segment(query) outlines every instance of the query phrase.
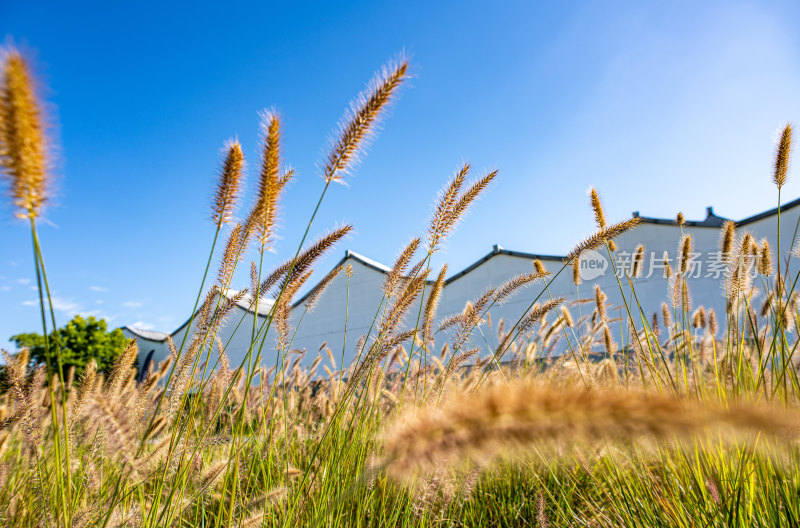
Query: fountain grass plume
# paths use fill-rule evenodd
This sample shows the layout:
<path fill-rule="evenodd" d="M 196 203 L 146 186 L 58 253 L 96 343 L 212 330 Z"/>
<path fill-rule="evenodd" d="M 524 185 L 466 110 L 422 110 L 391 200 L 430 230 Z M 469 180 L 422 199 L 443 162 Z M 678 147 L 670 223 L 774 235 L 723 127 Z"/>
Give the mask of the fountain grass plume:
<path fill-rule="evenodd" d="M 484 463 L 503 455 L 512 455 L 551 445 L 576 445 L 582 442 L 594 443 L 601 439 L 624 442 L 646 439 L 663 440 L 696 436 L 709 430 L 730 428 L 738 433 L 754 431 L 773 437 L 797 436 L 800 415 L 797 411 L 744 403 L 727 406 L 719 402 L 702 402 L 633 390 L 589 389 L 575 385 L 570 386 L 539 384 L 524 379 L 511 382 L 492 385 L 478 392 L 454 393 L 439 406 L 433 405 L 401 411 L 384 429 L 381 466 L 392 478 L 408 483 L 421 472 L 429 472 L 437 468 L 452 467 L 477 461 Z M 727 436 L 733 442 L 741 436 Z"/>
<path fill-rule="evenodd" d="M 221 167 L 218 185 L 216 191 L 212 208 L 212 219 L 215 224 L 226 223 L 230 221 L 240 193 L 244 163 L 244 157 L 239 141 L 231 140 L 225 144 L 226 155 Z"/>
<path fill-rule="evenodd" d="M 42 208 L 48 201 L 51 176 L 48 170 L 48 148 L 42 112 L 42 106 L 37 97 L 33 81 L 27 62 L 16 49 L 8 49 L 5 54 L 0 81 L 0 167 L 9 182 L 9 191 L 13 202 L 19 209 L 16 215 L 22 218 L 34 218 L 40 215 Z"/>
<path fill-rule="evenodd" d="M 401 85 L 408 77 L 408 61 L 402 57 L 387 65 L 379 72 L 351 105 L 350 111 L 342 121 L 338 136 L 333 140 L 331 148 L 323 167 L 323 179 L 328 183 L 335 181 L 341 182 L 343 178 L 350 170 L 361 152 L 374 134 L 377 127 Z"/>
<path fill-rule="evenodd" d="M 789 122 L 782 131 L 777 145 L 774 168 L 773 181 L 779 189 L 785 184 L 787 177 L 791 147 L 793 127 Z"/>

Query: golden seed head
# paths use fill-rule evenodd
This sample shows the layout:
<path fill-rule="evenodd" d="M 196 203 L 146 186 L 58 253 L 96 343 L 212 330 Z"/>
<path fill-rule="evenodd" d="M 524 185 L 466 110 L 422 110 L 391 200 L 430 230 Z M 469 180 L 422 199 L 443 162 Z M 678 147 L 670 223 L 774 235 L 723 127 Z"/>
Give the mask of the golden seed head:
<path fill-rule="evenodd" d="M 735 230 L 736 226 L 733 221 L 726 221 L 723 226 L 721 232 L 720 245 L 720 249 L 723 255 L 729 258 L 731 253 L 735 236 Z"/>
<path fill-rule="evenodd" d="M 262 159 L 259 180 L 259 186 L 255 203 L 251 211 L 249 221 L 263 249 L 271 249 L 275 239 L 274 231 L 278 220 L 278 208 L 280 196 L 286 185 L 293 175 L 293 171 L 289 170 L 284 175 L 280 176 L 280 144 L 281 136 L 279 115 L 273 111 L 266 111 L 261 113 L 262 145 Z M 248 234 L 250 229 L 245 230 Z"/>
<path fill-rule="evenodd" d="M 774 170 L 773 181 L 779 189 L 785 184 L 788 170 L 792 136 L 792 126 L 789 122 L 783 130 L 777 147 Z"/>
<path fill-rule="evenodd" d="M 606 226 L 606 222 L 604 213 L 600 199 L 598 194 L 595 188 L 590 188 L 590 203 L 593 210 L 595 216 L 595 220 L 598 228 L 602 229 Z"/>
<path fill-rule="evenodd" d="M 606 316 L 605 308 L 605 304 L 606 296 L 602 290 L 599 285 L 595 285 L 595 301 L 597 313 L 600 320 L 605 320 Z"/>
<path fill-rule="evenodd" d="M 765 276 L 771 276 L 773 272 L 772 255 L 770 246 L 766 238 L 763 238 L 759 254 L 759 273 Z"/>
<path fill-rule="evenodd" d="M 461 192 L 462 187 L 470 169 L 470 165 L 466 163 L 442 191 L 428 230 L 428 249 L 432 252 L 437 250 L 442 240 L 455 228 L 470 206 L 488 186 L 497 174 L 497 170 L 491 172 L 480 178 L 467 189 Z"/>
<path fill-rule="evenodd" d="M 566 306 L 562 306 L 561 309 L 562 315 L 562 319 L 567 327 L 573 327 L 574 323 L 573 319 L 569 310 Z"/>
<path fill-rule="evenodd" d="M 7 51 L 2 70 L 2 79 L 0 83 L 0 168 L 10 182 L 10 192 L 13 203 L 19 208 L 17 216 L 23 218 L 36 218 L 48 199 L 47 140 L 42 119 L 42 110 L 36 96 L 33 83 L 27 63 L 17 50 Z"/>
<path fill-rule="evenodd" d="M 580 258 L 576 258 L 572 260 L 572 270 L 573 272 L 572 276 L 574 284 L 577 286 L 581 283 L 580 272 Z"/>
<path fill-rule="evenodd" d="M 705 308 L 701 305 L 694 313 L 692 317 L 692 326 L 695 328 L 705 328 L 706 324 L 706 315 Z"/>
<path fill-rule="evenodd" d="M 399 87 L 408 78 L 408 60 L 402 59 L 386 65 L 373 79 L 366 88 L 351 105 L 351 110 L 342 122 L 338 136 L 334 141 L 323 167 L 323 179 L 327 182 L 340 181 L 358 159 L 359 154 L 374 133 L 387 108 L 394 99 Z"/>
<path fill-rule="evenodd" d="M 663 258 L 664 274 L 664 278 L 669 279 L 671 278 L 672 273 L 672 269 L 669 260 L 668 254 L 665 250 Z"/>
<path fill-rule="evenodd" d="M 708 324 L 709 332 L 711 333 L 712 337 L 716 335 L 718 328 L 716 315 L 714 310 L 710 309 L 708 312 Z"/>
<path fill-rule="evenodd" d="M 603 328 L 604 336 L 604 343 L 606 351 L 609 356 L 613 355 L 616 350 L 616 344 L 613 339 L 611 332 L 608 325 L 604 324 Z"/>
<path fill-rule="evenodd" d="M 644 246 L 641 244 L 639 244 L 636 249 L 634 253 L 632 265 L 633 266 L 632 273 L 632 277 L 641 277 L 642 273 L 643 264 L 644 258 Z"/>
<path fill-rule="evenodd" d="M 601 247 L 610 240 L 635 227 L 641 223 L 641 217 L 635 217 L 618 223 L 610 225 L 600 229 L 592 235 L 578 244 L 564 259 L 566 263 L 578 258 L 584 251 L 594 250 Z"/>
<path fill-rule="evenodd" d="M 231 219 L 233 210 L 236 206 L 236 202 L 239 196 L 242 172 L 244 164 L 244 158 L 241 146 L 237 140 L 231 140 L 226 145 L 226 155 L 221 168 L 219 181 L 212 209 L 212 219 L 215 224 L 228 223 Z"/>
<path fill-rule="evenodd" d="M 676 222 L 679 227 L 683 227 L 685 224 L 685 220 L 684 216 L 682 212 L 679 212 L 677 215 Z"/>
<path fill-rule="evenodd" d="M 537 274 L 544 274 L 548 273 L 542 262 L 537 258 L 538 259 L 535 259 L 533 264 Z"/>
<path fill-rule="evenodd" d="M 691 237 L 687 234 L 686 236 L 685 234 L 681 243 L 680 262 L 679 270 L 681 274 L 685 274 L 687 272 L 689 259 L 690 259 L 691 247 Z"/>

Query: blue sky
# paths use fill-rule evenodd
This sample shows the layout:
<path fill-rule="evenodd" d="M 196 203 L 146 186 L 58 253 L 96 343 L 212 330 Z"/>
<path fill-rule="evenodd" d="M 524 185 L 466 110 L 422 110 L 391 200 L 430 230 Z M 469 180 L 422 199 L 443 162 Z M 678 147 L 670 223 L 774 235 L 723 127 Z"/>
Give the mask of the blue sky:
<path fill-rule="evenodd" d="M 348 2 L 216 3 L 193 2 L 49 2 L 12 0 L 0 3 L 0 31 L 30 55 L 44 88 L 57 148 L 55 205 L 47 210 L 41 236 L 61 325 L 77 312 L 106 317 L 112 327 L 130 324 L 168 331 L 188 317 L 213 233 L 209 215 L 221 145 L 230 137 L 239 137 L 252 167 L 257 163 L 257 111 L 274 105 L 284 118 L 284 157 L 297 173 L 285 199 L 276 264 L 294 250 L 322 186 L 317 167 L 343 110 L 379 66 L 402 50 L 411 56 L 413 77 L 357 172 L 327 196 L 313 232 L 338 223 L 353 223 L 357 231 L 319 267 L 323 273 L 350 249 L 389 264 L 406 241 L 424 229 L 438 190 L 461 162 L 470 161 L 476 173 L 499 168 L 499 179 L 451 238 L 437 260 L 456 272 L 491 250 L 492 243 L 520 251 L 562 255 L 593 228 L 585 190 L 597 185 L 611 219 L 627 218 L 635 209 L 648 216 L 672 217 L 681 209 L 689 219 L 702 219 L 709 204 L 722 216 L 740 218 L 777 205 L 770 176 L 776 131 L 788 121 L 800 122 L 800 8 L 790 2 Z M 0 206 L 0 347 L 11 334 L 38 328 L 29 234 L 5 200 Z M 800 196 L 800 185 L 795 170 L 783 192 L 787 201 Z"/>

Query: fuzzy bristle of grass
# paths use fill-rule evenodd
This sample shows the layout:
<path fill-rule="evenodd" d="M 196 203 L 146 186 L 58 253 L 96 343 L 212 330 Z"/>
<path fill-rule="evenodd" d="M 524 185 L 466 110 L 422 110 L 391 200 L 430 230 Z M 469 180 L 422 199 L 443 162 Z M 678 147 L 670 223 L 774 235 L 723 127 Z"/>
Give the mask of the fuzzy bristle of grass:
<path fill-rule="evenodd" d="M 427 277 L 427 272 L 424 272 L 409 281 L 404 290 L 397 299 L 381 322 L 379 329 L 379 335 L 384 336 L 391 335 L 402 321 L 413 303 L 419 295 L 424 287 Z"/>
<path fill-rule="evenodd" d="M 636 248 L 634 252 L 633 260 L 632 265 L 632 277 L 636 278 L 641 277 L 642 273 L 642 269 L 645 255 L 645 250 L 643 245 L 639 244 Z"/>
<path fill-rule="evenodd" d="M 671 278 L 672 274 L 672 268 L 670 264 L 668 255 L 666 251 L 664 252 L 663 261 L 663 268 L 664 270 L 663 277 L 668 280 Z"/>
<path fill-rule="evenodd" d="M 595 303 L 599 321 L 605 321 L 606 319 L 605 303 L 606 297 L 605 293 L 602 290 L 599 285 L 595 285 Z"/>
<path fill-rule="evenodd" d="M 324 292 L 330 284 L 342 270 L 343 266 L 336 266 L 321 280 L 317 284 L 308 294 L 305 301 L 306 308 L 309 312 L 313 310 L 319 300 Z"/>
<path fill-rule="evenodd" d="M 294 260 L 287 261 L 276 269 L 269 277 L 262 282 L 260 291 L 265 292 L 273 285 L 280 280 L 283 279 L 277 289 L 278 292 L 283 289 L 289 281 L 298 276 L 305 274 L 317 260 L 334 247 L 338 242 L 349 234 L 353 228 L 349 224 L 335 229 L 320 237 L 306 249 Z M 291 272 L 291 276 L 286 275 Z"/>
<path fill-rule="evenodd" d="M 765 276 L 770 276 L 773 274 L 772 253 L 769 243 L 765 237 L 762 241 L 759 253 L 759 273 Z"/>
<path fill-rule="evenodd" d="M 290 338 L 290 333 L 289 320 L 293 298 L 313 274 L 313 269 L 310 269 L 301 275 L 292 275 L 292 279 L 288 283 L 276 301 L 274 312 L 274 319 L 276 327 L 278 331 L 276 337 L 279 351 L 288 349 Z"/>
<path fill-rule="evenodd" d="M 598 229 L 602 229 L 606 227 L 606 220 L 599 196 L 595 188 L 590 188 L 590 204 L 593 210 L 595 217 L 595 219 Z M 610 239 L 605 242 L 611 251 L 616 251 L 616 244 Z"/>
<path fill-rule="evenodd" d="M 672 325 L 672 319 L 670 311 L 668 306 L 666 302 L 663 302 L 661 306 L 662 316 L 665 328 L 669 329 Z"/>
<path fill-rule="evenodd" d="M 705 307 L 701 306 L 692 314 L 692 326 L 695 328 L 706 328 L 706 316 Z"/>
<path fill-rule="evenodd" d="M 470 169 L 470 163 L 465 163 L 456 173 L 453 178 L 441 192 L 436 208 L 432 217 L 428 231 L 428 238 L 431 248 L 435 247 L 441 237 L 445 234 L 448 229 L 447 222 L 451 216 L 462 187 Z"/>
<path fill-rule="evenodd" d="M 595 218 L 595 222 L 598 229 L 602 229 L 606 227 L 606 221 L 605 216 L 599 196 L 595 188 L 592 187 L 590 190 L 590 204 L 594 214 Z"/>
<path fill-rule="evenodd" d="M 691 236 L 687 234 L 683 236 L 680 247 L 679 259 L 680 257 L 679 270 L 680 274 L 683 275 L 688 271 L 688 265 L 690 260 L 691 254 Z"/>
<path fill-rule="evenodd" d="M 793 128 L 789 122 L 782 131 L 777 147 L 775 158 L 773 181 L 779 189 L 785 184 L 788 171 Z"/>
<path fill-rule="evenodd" d="M 229 222 L 239 196 L 244 164 L 244 156 L 239 141 L 231 140 L 226 145 L 226 155 L 220 171 L 219 181 L 215 195 L 212 210 L 212 220 L 216 225 Z"/>
<path fill-rule="evenodd" d="M 274 232 L 278 216 L 278 206 L 281 193 L 294 172 L 290 171 L 280 177 L 280 120 L 276 112 L 270 111 L 261 113 L 261 125 L 263 138 L 262 157 L 258 190 L 255 203 L 250 213 L 248 222 L 260 244 L 260 249 L 265 250 L 271 249 L 275 236 Z"/>
<path fill-rule="evenodd" d="M 128 341 L 125 347 L 116 360 L 113 366 L 107 385 L 106 396 L 113 399 L 119 396 L 120 390 L 131 374 L 133 365 L 138 355 L 138 348 L 137 341 L 135 338 Z"/>
<path fill-rule="evenodd" d="M 230 233 L 220 262 L 220 266 L 218 271 L 217 282 L 222 289 L 226 289 L 232 279 L 238 260 L 241 255 L 240 246 L 242 231 L 242 224 L 236 224 L 233 228 Z"/>
<path fill-rule="evenodd" d="M 571 314 L 570 310 L 565 306 L 561 306 L 562 319 L 564 322 L 565 326 L 572 328 L 574 325 L 574 321 Z"/>
<path fill-rule="evenodd" d="M 767 435 L 797 434 L 796 428 L 800 420 L 797 412 L 744 404 L 727 407 L 721 404 L 702 404 L 669 396 L 629 390 L 588 390 L 575 385 L 570 387 L 538 385 L 525 380 L 493 385 L 482 391 L 456 394 L 438 407 L 433 405 L 403 412 L 384 430 L 384 459 L 380 465 L 392 478 L 409 483 L 420 473 L 437 468 L 458 466 L 469 460 L 490 461 L 502 455 L 511 455 L 550 445 L 593 443 L 600 439 L 625 442 L 648 439 L 690 438 L 709 430 L 729 427 L 738 432 L 759 431 Z"/>
<path fill-rule="evenodd" d="M 681 280 L 681 303 L 682 309 L 686 311 L 690 311 L 692 305 L 689 284 L 687 280 Z"/>
<path fill-rule="evenodd" d="M 97 371 L 97 362 L 93 359 L 88 362 L 83 371 L 78 382 L 76 397 L 70 410 L 70 424 L 80 415 L 88 396 L 94 388 Z"/>
<path fill-rule="evenodd" d="M 417 237 L 412 240 L 401 252 L 397 258 L 394 264 L 388 273 L 383 288 L 386 295 L 392 297 L 407 267 L 420 245 L 421 239 Z"/>
<path fill-rule="evenodd" d="M 366 90 L 359 95 L 355 102 L 351 104 L 351 111 L 342 122 L 341 129 L 337 137 L 334 141 L 323 168 L 323 179 L 328 183 L 342 180 L 372 135 L 399 88 L 408 76 L 408 61 L 401 59 L 395 64 L 389 64 L 371 81 Z"/>
<path fill-rule="evenodd" d="M 550 273 L 546 271 L 527 274 L 518 275 L 510 279 L 498 288 L 495 297 L 496 302 L 501 303 L 506 300 L 521 288 L 522 288 L 541 278 L 547 277 Z"/>
<path fill-rule="evenodd" d="M 540 305 L 534 306 L 531 310 L 521 321 L 519 325 L 519 333 L 521 334 L 529 330 L 537 322 L 543 319 L 547 314 L 566 300 L 564 297 L 559 297 Z"/>
<path fill-rule="evenodd" d="M 708 328 L 710 333 L 712 337 L 716 336 L 718 329 L 717 317 L 715 312 L 713 309 L 709 309 L 708 314 Z"/>
<path fill-rule="evenodd" d="M 736 224 L 732 221 L 725 221 L 721 230 L 720 239 L 720 249 L 723 256 L 729 259 L 733 248 L 733 244 L 736 237 Z"/>
<path fill-rule="evenodd" d="M 616 344 L 614 340 L 609 327 L 607 323 L 603 325 L 603 330 L 604 344 L 606 352 L 609 356 L 613 356 L 616 350 Z"/>
<path fill-rule="evenodd" d="M 614 224 L 602 228 L 592 235 L 581 242 L 568 253 L 564 260 L 568 262 L 579 257 L 581 253 L 599 248 L 608 241 L 641 224 L 641 217 L 635 217 L 630 219 Z"/>
<path fill-rule="evenodd" d="M 658 322 L 658 314 L 655 312 L 652 313 L 651 322 L 651 329 L 653 333 L 656 337 L 657 339 L 660 338 L 660 326 Z"/>
<path fill-rule="evenodd" d="M 581 282 L 580 271 L 580 261 L 577 257 L 572 260 L 572 279 L 575 286 L 579 286 Z"/>
<path fill-rule="evenodd" d="M 0 167 L 9 181 L 12 201 L 19 209 L 17 216 L 23 218 L 36 218 L 49 198 L 48 144 L 43 121 L 41 105 L 37 98 L 32 77 L 27 62 L 18 51 L 12 49 L 6 51 L 0 83 Z"/>
<path fill-rule="evenodd" d="M 463 217 L 470 206 L 486 189 L 496 176 L 499 171 L 495 170 L 483 176 L 461 194 L 453 205 L 447 216 L 443 219 L 443 228 L 441 229 L 440 238 L 452 231 Z"/>
<path fill-rule="evenodd" d="M 440 271 L 430 291 L 424 312 L 423 327 L 423 338 L 426 345 L 433 344 L 433 322 L 444 285 L 447 271 L 447 265 L 445 264 Z"/>
<path fill-rule="evenodd" d="M 533 263 L 534 269 L 535 269 L 537 274 L 543 275 L 548 273 L 545 267 L 539 258 L 535 259 Z"/>

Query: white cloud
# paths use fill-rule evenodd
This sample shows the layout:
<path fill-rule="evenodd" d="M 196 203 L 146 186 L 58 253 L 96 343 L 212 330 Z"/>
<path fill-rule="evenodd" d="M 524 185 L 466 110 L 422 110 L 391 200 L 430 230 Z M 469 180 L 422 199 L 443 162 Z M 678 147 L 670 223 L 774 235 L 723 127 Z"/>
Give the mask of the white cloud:
<path fill-rule="evenodd" d="M 21 278 L 16 280 L 17 283 L 23 285 L 29 285 L 31 282 L 31 280 L 27 278 Z"/>
<path fill-rule="evenodd" d="M 150 324 L 142 321 L 138 321 L 136 322 L 131 324 L 130 327 L 133 328 L 137 328 L 143 330 L 152 330 L 154 329 L 153 325 Z"/>
<path fill-rule="evenodd" d="M 0 286 L 0 291 L 10 291 L 12 287 L 5 285 L 1 287 Z"/>
<path fill-rule="evenodd" d="M 98 305 L 104 304 L 103 303 L 104 301 L 102 300 L 97 300 L 94 302 Z"/>
<path fill-rule="evenodd" d="M 88 288 L 92 291 L 97 292 L 107 292 L 108 290 L 109 289 L 104 287 L 98 286 L 91 286 Z"/>
<path fill-rule="evenodd" d="M 98 319 L 103 319 L 108 323 L 112 322 L 115 318 L 115 316 L 111 316 L 106 314 L 99 310 L 93 310 L 84 312 L 80 315 L 87 317 L 94 317 Z"/>
<path fill-rule="evenodd" d="M 131 301 L 127 301 L 123 303 L 123 306 L 127 308 L 138 308 L 142 306 L 142 302 Z"/>
<path fill-rule="evenodd" d="M 69 314 L 76 314 L 80 309 L 78 304 L 72 301 L 56 297 L 51 297 L 52 305 L 55 310 Z M 39 300 L 28 300 L 22 302 L 22 306 L 39 306 Z"/>
<path fill-rule="evenodd" d="M 60 311 L 73 313 L 79 311 L 79 306 L 74 302 L 56 297 L 51 298 L 54 309 Z"/>

